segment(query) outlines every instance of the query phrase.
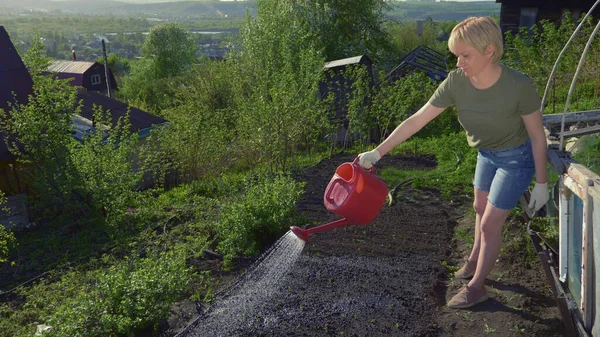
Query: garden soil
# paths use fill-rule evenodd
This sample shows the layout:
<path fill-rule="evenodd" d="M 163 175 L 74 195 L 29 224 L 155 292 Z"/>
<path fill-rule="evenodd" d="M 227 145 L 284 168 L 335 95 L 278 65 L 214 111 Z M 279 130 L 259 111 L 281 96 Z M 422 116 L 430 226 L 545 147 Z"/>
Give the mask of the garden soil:
<path fill-rule="evenodd" d="M 451 202 L 441 198 L 437 190 L 422 190 L 406 187 L 398 192 L 393 206 L 385 204 L 378 216 L 370 225 L 345 227 L 313 235 L 277 280 L 268 284 L 269 296 L 257 298 L 260 303 L 244 308 L 242 312 L 232 311 L 224 315 L 223 303 L 236 296 L 244 286 L 244 270 L 252 270 L 250 262 L 241 263 L 237 272 L 224 273 L 219 270 L 220 261 L 207 259 L 207 264 L 214 266 L 214 277 L 224 285 L 236 284 L 218 293 L 214 304 L 183 302 L 173 306 L 173 316 L 162 326 L 163 335 L 184 337 L 201 336 L 484 336 L 562 336 L 565 330 L 540 262 L 525 263 L 519 251 L 504 249 L 486 284 L 490 297 L 488 301 L 466 310 L 451 310 L 445 304 L 464 284 L 452 278 L 449 266 L 460 266 L 464 255 L 468 254 L 470 246 L 454 233 L 472 233 L 474 221 L 473 212 L 468 212 L 469 200 Z M 323 206 L 323 193 L 337 166 L 354 159 L 354 155 L 336 155 L 298 173 L 297 179 L 307 182 L 306 192 L 297 206 L 300 213 L 308 219 L 307 228 L 339 219 Z M 387 156 L 378 163 L 377 170 L 392 166 L 401 169 L 434 169 L 436 162 L 427 157 Z M 505 230 L 522 237 L 525 231 L 522 219 L 516 214 L 507 222 Z"/>

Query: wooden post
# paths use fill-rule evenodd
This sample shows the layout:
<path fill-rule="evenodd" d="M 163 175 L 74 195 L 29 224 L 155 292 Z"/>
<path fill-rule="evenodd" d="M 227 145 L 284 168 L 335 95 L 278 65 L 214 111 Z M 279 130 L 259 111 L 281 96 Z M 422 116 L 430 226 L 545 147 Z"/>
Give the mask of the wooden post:
<path fill-rule="evenodd" d="M 102 39 L 102 48 L 104 60 L 105 75 L 107 88 L 107 95 L 110 97 L 112 97 L 112 93 L 110 83 L 109 71 L 108 64 L 107 56 L 106 52 L 105 43 L 104 39 Z"/>

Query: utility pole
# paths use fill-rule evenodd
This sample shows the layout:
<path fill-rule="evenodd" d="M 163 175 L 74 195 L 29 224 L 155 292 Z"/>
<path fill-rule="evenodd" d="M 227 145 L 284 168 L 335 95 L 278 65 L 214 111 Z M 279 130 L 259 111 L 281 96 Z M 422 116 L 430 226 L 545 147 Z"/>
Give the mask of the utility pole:
<path fill-rule="evenodd" d="M 110 97 L 112 97 L 112 93 L 111 89 L 109 73 L 108 62 L 105 45 L 105 42 L 103 38 L 102 41 L 102 48 L 104 60 L 105 74 L 107 89 L 107 95 Z"/>

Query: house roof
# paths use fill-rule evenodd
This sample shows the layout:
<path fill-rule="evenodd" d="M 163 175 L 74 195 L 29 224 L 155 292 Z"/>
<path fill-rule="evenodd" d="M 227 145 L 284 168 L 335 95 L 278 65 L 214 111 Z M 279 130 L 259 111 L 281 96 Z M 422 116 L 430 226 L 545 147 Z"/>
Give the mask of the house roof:
<path fill-rule="evenodd" d="M 8 35 L 3 26 L 0 26 L 0 108 L 5 109 L 9 108 L 9 102 L 15 102 L 15 98 L 17 103 L 26 103 L 28 95 L 32 93 L 33 83 L 32 79 L 27 69 L 23 63 Z"/>
<path fill-rule="evenodd" d="M 394 81 L 417 69 L 424 70 L 430 78 L 440 81 L 445 79 L 448 73 L 446 63 L 446 57 L 442 54 L 424 45 L 421 45 L 413 50 L 402 59 L 399 65 L 392 70 L 386 77 L 386 80 L 390 81 Z"/>
<path fill-rule="evenodd" d="M 17 52 L 7 32 L 3 26 L 0 26 L 0 109 L 6 110 L 10 107 L 10 103 L 16 103 L 23 104 L 27 103 L 28 96 L 33 92 L 33 81 L 28 71 Z M 14 157 L 8 150 L 4 141 L 4 135 L 0 132 L 0 160 L 6 160 Z"/>
<path fill-rule="evenodd" d="M 327 70 L 328 69 L 355 64 L 372 64 L 373 62 L 369 56 L 367 55 L 358 55 L 360 56 L 355 56 L 353 57 L 326 62 L 324 66 Z"/>
<path fill-rule="evenodd" d="M 59 73 L 80 74 L 84 74 L 88 70 L 94 66 L 97 62 L 79 61 L 53 60 L 47 69 L 50 71 Z"/>
<path fill-rule="evenodd" d="M 125 116 L 129 109 L 129 118 L 131 125 L 131 131 L 140 133 L 140 137 L 146 136 L 153 125 L 160 125 L 168 122 L 164 119 L 134 107 L 131 107 L 125 103 L 122 102 L 94 91 L 78 91 L 77 99 L 82 101 L 81 116 L 89 120 L 93 120 L 93 108 L 94 104 L 102 107 L 103 110 L 110 110 L 110 113 L 113 124 L 117 121 L 119 117 Z"/>

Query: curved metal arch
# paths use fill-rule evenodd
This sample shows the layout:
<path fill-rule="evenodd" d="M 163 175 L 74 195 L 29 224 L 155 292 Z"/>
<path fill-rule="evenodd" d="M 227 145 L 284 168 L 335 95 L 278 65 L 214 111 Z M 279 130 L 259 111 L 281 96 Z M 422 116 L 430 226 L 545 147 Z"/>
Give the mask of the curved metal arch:
<path fill-rule="evenodd" d="M 585 61 L 586 56 L 588 51 L 591 46 L 594 39 L 596 35 L 600 29 L 600 21 L 599 21 L 591 34 L 583 51 L 576 71 L 573 77 L 569 91 L 567 97 L 564 111 L 562 115 L 561 126 L 560 140 L 560 144 L 559 151 L 563 151 L 564 141 L 564 132 L 565 118 L 565 114 L 568 110 L 569 105 L 573 90 L 574 90 L 577 79 Z M 599 0 L 595 3 L 600 3 L 600 0 Z"/>
<path fill-rule="evenodd" d="M 542 100 L 540 110 L 543 113 L 550 85 L 550 84 L 554 78 L 559 63 L 571 42 L 581 29 L 591 14 L 600 2 L 600 0 L 597 0 L 581 21 L 559 54 L 552 69 L 550 76 L 549 76 Z M 574 75 L 568 95 L 564 111 L 562 117 L 561 125 L 560 142 L 559 150 L 563 152 L 565 115 L 568 110 L 568 107 L 570 103 L 570 98 L 575 85 L 576 80 L 582 66 L 585 61 L 585 57 L 599 28 L 600 21 L 589 38 L 581 58 L 576 72 Z"/>

